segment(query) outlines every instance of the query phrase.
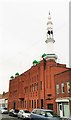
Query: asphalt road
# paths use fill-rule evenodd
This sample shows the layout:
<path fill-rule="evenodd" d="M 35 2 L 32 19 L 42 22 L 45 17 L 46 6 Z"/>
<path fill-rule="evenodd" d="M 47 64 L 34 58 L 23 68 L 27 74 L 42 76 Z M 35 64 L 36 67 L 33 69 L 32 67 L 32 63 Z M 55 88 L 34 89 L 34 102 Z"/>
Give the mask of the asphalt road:
<path fill-rule="evenodd" d="M 0 120 L 21 120 L 23 119 L 18 119 L 18 117 L 12 117 L 7 114 L 1 114 L 0 112 Z M 26 120 L 28 120 L 27 118 Z"/>
<path fill-rule="evenodd" d="M 7 114 L 0 114 L 0 120 L 18 120 L 18 118 L 16 117 L 12 117 Z M 19 120 L 20 120 L 20 119 L 19 118 Z"/>
<path fill-rule="evenodd" d="M 18 117 L 12 117 L 7 114 L 0 114 L 0 120 L 21 120 L 23 119 L 18 119 Z M 65 118 L 64 118 L 61 120 L 69 120 Z"/>

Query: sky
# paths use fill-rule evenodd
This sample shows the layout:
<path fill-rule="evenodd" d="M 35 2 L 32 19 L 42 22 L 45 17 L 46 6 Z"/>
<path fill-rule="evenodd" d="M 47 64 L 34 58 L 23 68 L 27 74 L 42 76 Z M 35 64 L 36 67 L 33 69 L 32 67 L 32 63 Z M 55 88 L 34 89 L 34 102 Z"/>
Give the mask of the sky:
<path fill-rule="evenodd" d="M 9 88 L 9 81 L 11 76 L 15 76 L 15 73 L 17 73 L 21 74 L 28 70 L 32 66 L 32 62 L 36 59 L 36 60 L 40 60 L 43 53 L 46 53 L 47 55 L 47 46 L 45 42 L 46 38 L 47 40 L 47 34 L 46 36 L 47 31 L 47 27 L 48 15 L 49 11 L 50 11 L 52 19 L 53 25 L 54 38 L 55 40 L 54 46 L 55 54 L 57 54 L 58 58 L 58 63 L 65 64 L 69 67 L 69 1 L 67 0 L 24 0 L 0 0 L 0 95 L 3 91 L 7 92 Z"/>

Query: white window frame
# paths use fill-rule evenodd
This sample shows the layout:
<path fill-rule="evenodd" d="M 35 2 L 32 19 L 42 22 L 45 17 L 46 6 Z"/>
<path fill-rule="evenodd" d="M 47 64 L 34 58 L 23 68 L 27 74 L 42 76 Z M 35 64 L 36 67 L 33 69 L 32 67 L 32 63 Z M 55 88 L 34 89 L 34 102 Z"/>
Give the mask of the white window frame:
<path fill-rule="evenodd" d="M 63 93 L 65 93 L 65 90 L 64 83 L 61 83 L 62 94 Z"/>
<path fill-rule="evenodd" d="M 56 84 L 56 93 L 59 94 L 60 93 L 59 84 Z"/>
<path fill-rule="evenodd" d="M 67 92 L 70 93 L 70 91 L 68 89 L 68 85 L 70 85 L 70 81 L 68 81 L 67 84 Z M 71 90 L 71 85 L 70 88 Z"/>

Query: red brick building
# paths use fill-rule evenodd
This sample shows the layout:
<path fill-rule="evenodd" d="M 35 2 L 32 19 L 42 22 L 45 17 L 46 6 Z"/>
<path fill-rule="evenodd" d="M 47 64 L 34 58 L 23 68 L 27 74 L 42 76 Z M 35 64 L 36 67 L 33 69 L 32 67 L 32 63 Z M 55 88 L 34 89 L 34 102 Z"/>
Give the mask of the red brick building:
<path fill-rule="evenodd" d="M 55 92 L 55 83 L 54 78 L 55 74 L 57 74 L 68 70 L 65 65 L 56 63 L 54 60 L 45 61 L 44 58 L 40 63 L 35 66 L 33 66 L 28 70 L 22 74 L 16 77 L 11 80 L 10 79 L 9 86 L 9 103 L 8 105 L 9 109 L 14 108 L 23 109 L 27 109 L 31 111 L 34 108 L 49 108 L 54 110 L 55 111 L 56 111 Z"/>
<path fill-rule="evenodd" d="M 56 98 L 57 108 L 57 112 L 63 117 L 64 116 L 65 117 L 69 117 L 71 114 L 71 69 L 68 70 L 55 75 L 55 80 L 56 94 Z"/>
<path fill-rule="evenodd" d="M 28 109 L 30 111 L 35 108 L 41 108 L 54 109 L 52 110 L 57 111 L 56 96 L 55 79 L 55 75 L 61 73 L 65 72 L 66 71 L 70 69 L 65 67 L 67 66 L 64 64 L 60 64 L 56 62 L 57 58 L 56 54 L 54 54 L 55 52 L 53 50 L 53 45 L 55 41 L 53 37 L 53 22 L 52 24 L 50 13 L 49 13 L 47 25 L 47 40 L 45 41 L 47 45 L 48 50 L 46 51 L 48 52 L 47 54 L 43 54 L 42 57 L 43 59 L 39 62 L 35 60 L 34 62 L 33 60 L 33 66 L 28 70 L 20 75 L 18 74 L 16 74 L 15 79 L 12 75 L 10 82 L 9 80 L 9 101 L 8 107 L 9 109 L 13 108 L 24 109 Z"/>

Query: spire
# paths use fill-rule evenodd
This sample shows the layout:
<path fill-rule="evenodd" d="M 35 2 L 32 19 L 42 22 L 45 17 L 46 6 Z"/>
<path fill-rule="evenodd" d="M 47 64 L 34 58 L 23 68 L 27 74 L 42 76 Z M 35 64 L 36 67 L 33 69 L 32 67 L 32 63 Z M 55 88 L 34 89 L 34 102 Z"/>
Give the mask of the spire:
<path fill-rule="evenodd" d="M 50 12 L 49 10 L 49 14 L 50 16 Z"/>
<path fill-rule="evenodd" d="M 47 25 L 47 40 L 49 38 L 53 38 L 53 25 L 51 17 L 50 12 L 49 12 Z"/>
<path fill-rule="evenodd" d="M 51 19 L 50 10 L 49 13 L 48 19 Z"/>

